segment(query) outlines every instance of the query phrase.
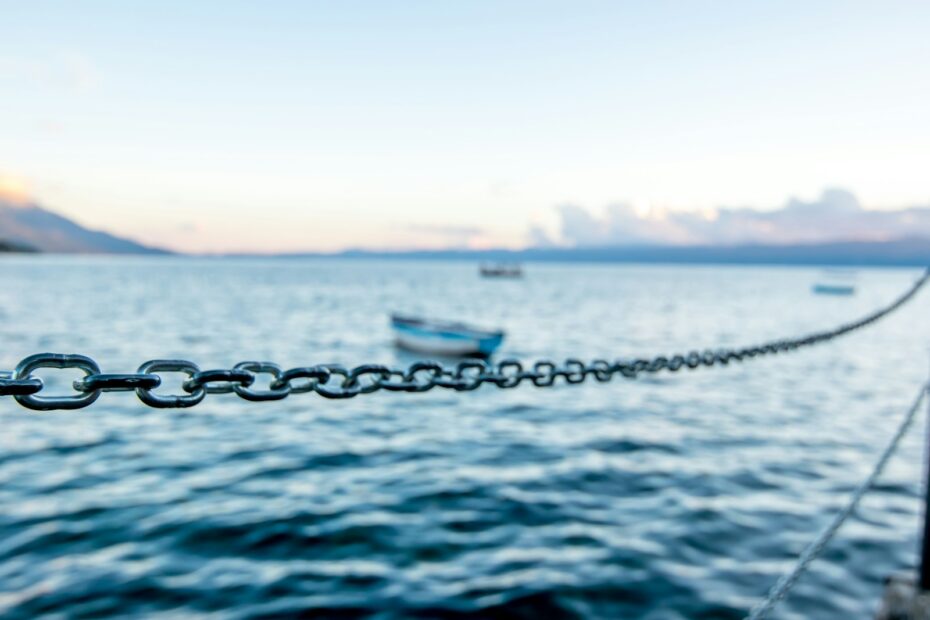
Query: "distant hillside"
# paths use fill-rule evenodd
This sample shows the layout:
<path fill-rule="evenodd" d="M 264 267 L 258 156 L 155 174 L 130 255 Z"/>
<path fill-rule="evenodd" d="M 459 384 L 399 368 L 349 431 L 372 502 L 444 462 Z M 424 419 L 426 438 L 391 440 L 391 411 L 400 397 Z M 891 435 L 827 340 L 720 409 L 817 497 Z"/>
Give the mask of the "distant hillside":
<path fill-rule="evenodd" d="M 707 246 L 639 245 L 605 247 L 545 248 L 531 248 L 523 250 L 451 250 L 392 252 L 348 251 L 338 255 L 343 257 L 465 260 L 483 261 L 612 262 L 637 263 L 763 264 L 797 265 L 930 266 L 930 238 L 906 238 L 897 240 L 880 242 L 846 241 L 807 244 L 773 245 L 758 244 Z"/>
<path fill-rule="evenodd" d="M 164 250 L 150 247 L 104 232 L 87 229 L 64 217 L 33 204 L 19 206 L 0 200 L 0 241 L 13 251 L 28 249 L 56 253 L 167 254 Z"/>

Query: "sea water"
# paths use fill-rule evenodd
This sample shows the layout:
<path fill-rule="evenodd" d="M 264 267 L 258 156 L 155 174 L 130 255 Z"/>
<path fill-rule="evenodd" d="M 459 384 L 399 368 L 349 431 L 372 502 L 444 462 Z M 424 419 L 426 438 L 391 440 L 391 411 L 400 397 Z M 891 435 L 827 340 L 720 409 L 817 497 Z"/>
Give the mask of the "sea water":
<path fill-rule="evenodd" d="M 487 385 L 475 392 L 382 393 L 334 402 L 309 393 L 270 403 L 249 403 L 231 395 L 211 395 L 191 410 L 150 410 L 132 394 L 110 393 L 79 411 L 34 412 L 0 399 L 0 617 L 422 618 L 740 618 L 790 566 L 867 473 L 929 372 L 930 292 L 924 291 L 906 307 L 867 329 L 808 349 L 716 368 L 599 384 L 503 390 Z M 508 331 L 499 359 L 625 358 L 758 343 L 836 326 L 890 302 L 920 274 L 918 270 L 860 270 L 852 298 L 812 295 L 819 271 L 809 268 L 529 264 L 521 280 L 487 280 L 472 263 L 304 259 L 85 258 L 34 256 L 0 259 L 0 369 L 11 369 L 24 356 L 41 351 L 89 354 L 108 372 L 131 372 L 149 358 L 188 358 L 206 369 L 265 359 L 287 366 L 325 363 L 406 365 L 417 359 L 392 347 L 387 315 L 393 311 L 474 322 Z M 919 420 L 877 486 L 777 612 L 781 618 L 867 618 L 877 607 L 884 576 L 916 565 L 925 433 Z M 45 369 L 38 374 L 63 393 L 80 373 Z"/>

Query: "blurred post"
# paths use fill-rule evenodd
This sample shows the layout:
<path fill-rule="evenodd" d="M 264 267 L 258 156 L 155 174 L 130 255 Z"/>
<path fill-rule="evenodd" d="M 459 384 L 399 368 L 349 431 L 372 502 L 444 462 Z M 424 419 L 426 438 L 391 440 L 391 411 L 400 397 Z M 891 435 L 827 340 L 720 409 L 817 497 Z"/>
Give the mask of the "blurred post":
<path fill-rule="evenodd" d="M 924 486 L 924 509 L 923 530 L 918 584 L 920 591 L 930 591 L 930 394 L 927 393 L 927 412 L 926 429 L 927 442 L 924 449 L 924 456 L 926 463 Z M 925 389 L 930 392 L 930 381 Z"/>

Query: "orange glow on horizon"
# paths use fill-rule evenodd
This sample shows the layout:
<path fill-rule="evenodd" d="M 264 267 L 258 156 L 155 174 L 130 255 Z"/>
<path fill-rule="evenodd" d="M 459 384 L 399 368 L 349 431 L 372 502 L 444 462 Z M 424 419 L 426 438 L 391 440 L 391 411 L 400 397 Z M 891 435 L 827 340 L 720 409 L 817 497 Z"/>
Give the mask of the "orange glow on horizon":
<path fill-rule="evenodd" d="M 18 205 L 24 205 L 30 202 L 30 193 L 26 181 L 21 178 L 6 174 L 0 174 L 0 199 Z"/>

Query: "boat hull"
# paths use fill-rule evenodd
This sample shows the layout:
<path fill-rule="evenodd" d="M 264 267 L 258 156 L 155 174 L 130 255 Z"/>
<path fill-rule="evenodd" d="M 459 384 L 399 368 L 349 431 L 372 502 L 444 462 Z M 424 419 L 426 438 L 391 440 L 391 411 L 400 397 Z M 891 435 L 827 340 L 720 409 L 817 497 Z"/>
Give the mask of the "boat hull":
<path fill-rule="evenodd" d="M 484 331 L 457 324 L 445 324 L 412 319 L 402 319 L 394 317 L 391 324 L 395 335 L 395 343 L 400 347 L 413 352 L 435 355 L 452 356 L 490 356 L 502 343 L 504 336 L 503 332 Z"/>

